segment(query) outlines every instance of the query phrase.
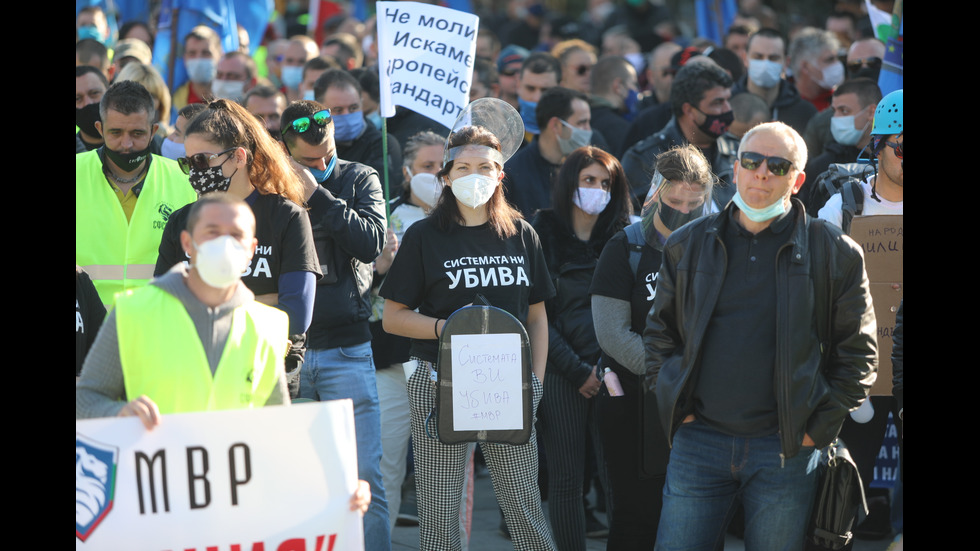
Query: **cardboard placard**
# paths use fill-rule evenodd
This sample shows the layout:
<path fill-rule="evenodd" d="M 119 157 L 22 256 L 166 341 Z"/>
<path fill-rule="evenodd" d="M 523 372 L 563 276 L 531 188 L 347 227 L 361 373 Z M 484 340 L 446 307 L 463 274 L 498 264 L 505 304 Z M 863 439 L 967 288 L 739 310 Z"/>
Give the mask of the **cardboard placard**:
<path fill-rule="evenodd" d="M 903 215 L 854 216 L 851 224 L 850 235 L 861 247 L 864 252 L 867 273 L 869 278 L 877 325 L 878 361 L 878 376 L 870 394 L 877 395 L 892 395 L 892 371 L 891 354 L 893 346 L 892 336 L 895 325 L 897 311 L 904 294 L 903 264 L 904 260 Z"/>

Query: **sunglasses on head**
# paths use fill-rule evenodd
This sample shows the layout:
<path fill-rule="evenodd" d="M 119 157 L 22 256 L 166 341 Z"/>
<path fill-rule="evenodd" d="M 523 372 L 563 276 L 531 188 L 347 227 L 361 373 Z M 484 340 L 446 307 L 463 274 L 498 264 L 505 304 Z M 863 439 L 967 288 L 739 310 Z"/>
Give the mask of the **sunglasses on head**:
<path fill-rule="evenodd" d="M 314 123 L 321 127 L 326 126 L 331 120 L 331 113 L 329 109 L 324 109 L 313 114 L 312 117 L 301 117 L 294 120 L 280 131 L 284 135 L 291 128 L 298 133 L 304 133 L 310 129 L 311 123 Z"/>
<path fill-rule="evenodd" d="M 583 76 L 592 70 L 593 66 L 591 65 L 581 65 L 575 68 L 577 75 L 582 76 Z"/>
<path fill-rule="evenodd" d="M 234 151 L 238 147 L 236 146 L 214 154 L 200 153 L 187 157 L 182 157 L 177 159 L 178 166 L 182 170 L 184 174 L 189 174 L 191 169 L 201 172 L 210 169 L 210 161 L 224 154 Z"/>
<path fill-rule="evenodd" d="M 739 161 L 740 165 L 744 168 L 751 171 L 759 168 L 766 161 L 769 172 L 777 176 L 785 176 L 793 167 L 793 163 L 784 158 L 773 156 L 766 156 L 759 153 L 751 152 L 743 152 L 740 156 Z"/>
<path fill-rule="evenodd" d="M 882 64 L 882 59 L 878 57 L 869 57 L 851 61 L 846 64 L 848 70 L 853 73 L 858 71 L 864 67 L 867 67 L 871 69 L 876 70 L 880 68 Z"/>

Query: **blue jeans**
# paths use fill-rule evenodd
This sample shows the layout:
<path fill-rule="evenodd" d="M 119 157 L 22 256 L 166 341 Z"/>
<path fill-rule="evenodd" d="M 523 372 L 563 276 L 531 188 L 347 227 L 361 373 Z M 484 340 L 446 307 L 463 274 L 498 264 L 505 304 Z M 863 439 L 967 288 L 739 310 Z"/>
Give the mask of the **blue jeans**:
<path fill-rule="evenodd" d="M 721 547 L 727 523 L 733 513 L 736 496 L 740 495 L 745 509 L 745 547 L 747 551 L 766 550 L 801 550 L 816 490 L 819 449 L 802 448 L 798 454 L 782 463 L 779 434 L 758 438 L 733 437 L 718 432 L 698 420 L 681 426 L 675 434 L 668 467 L 656 550 L 694 550 L 713 551 Z"/>
<path fill-rule="evenodd" d="M 300 397 L 322 401 L 352 398 L 353 402 L 358 464 L 358 477 L 368 482 L 371 487 L 372 497 L 370 506 L 364 517 L 364 533 L 365 549 L 386 551 L 391 549 L 390 537 L 389 514 L 380 468 L 382 453 L 380 419 L 380 412 L 375 373 L 370 342 L 357 345 L 327 349 L 307 349 L 300 379 Z"/>

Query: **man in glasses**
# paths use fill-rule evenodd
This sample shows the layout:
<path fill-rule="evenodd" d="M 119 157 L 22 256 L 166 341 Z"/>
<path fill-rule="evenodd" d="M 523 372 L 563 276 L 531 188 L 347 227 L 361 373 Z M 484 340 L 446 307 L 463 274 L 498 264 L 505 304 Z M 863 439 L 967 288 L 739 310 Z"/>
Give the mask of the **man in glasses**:
<path fill-rule="evenodd" d="M 819 451 L 834 440 L 846 415 L 864 401 L 876 375 L 875 316 L 860 246 L 830 224 L 816 223 L 793 197 L 805 180 L 806 145 L 798 133 L 782 122 L 758 124 L 743 137 L 734 174 L 737 194 L 724 211 L 696 220 L 675 231 L 667 240 L 655 298 L 644 335 L 648 381 L 656 394 L 665 433 L 672 447 L 656 549 L 712 548 L 722 541 L 730 510 L 739 495 L 745 508 L 745 549 L 801 549 L 816 489 Z"/>
<path fill-rule="evenodd" d="M 95 125 L 105 144 L 96 150 L 76 155 L 76 231 L 76 263 L 89 273 L 107 309 L 113 304 L 116 294 L 127 289 L 144 285 L 152 276 L 164 227 L 171 213 L 196 199 L 196 195 L 175 161 L 150 154 L 150 142 L 157 129 L 154 99 L 143 86 L 133 80 L 114 83 L 106 90 L 100 101 L 100 119 Z"/>
<path fill-rule="evenodd" d="M 846 67 L 848 78 L 854 78 L 863 77 L 868 78 L 877 83 L 885 53 L 885 44 L 876 38 L 866 38 L 854 42 L 848 50 Z"/>
<path fill-rule="evenodd" d="M 519 46 L 513 45 L 509 45 L 502 50 L 496 61 L 498 71 L 500 87 L 500 93 L 499 98 L 509 103 L 516 109 L 520 109 L 517 92 L 518 84 L 518 75 L 524 61 L 530 54 L 527 50 Z"/>
<path fill-rule="evenodd" d="M 681 146 L 691 143 L 699 148 L 712 165 L 712 171 L 721 178 L 713 193 L 715 210 L 721 210 L 735 192 L 730 179 L 735 158 L 736 143 L 724 136 L 735 117 L 729 102 L 733 81 L 726 72 L 712 60 L 702 55 L 690 59 L 678 72 L 674 79 L 671 90 L 671 101 L 672 117 L 664 128 L 627 149 L 621 160 L 635 197 L 645 198 L 655 169 L 657 155 L 675 146 Z"/>
<path fill-rule="evenodd" d="M 874 175 L 860 184 L 860 189 L 844 189 L 829 198 L 824 206 L 819 211 L 818 216 L 840 227 L 845 231 L 849 231 L 851 218 L 856 215 L 894 214 L 903 215 L 904 184 L 903 159 L 903 90 L 898 90 L 887 95 L 877 104 L 869 137 Z"/>
<path fill-rule="evenodd" d="M 390 550 L 389 514 L 380 469 L 381 454 L 380 416 L 369 324 L 372 263 L 385 245 L 386 225 L 384 199 L 377 173 L 373 168 L 338 158 L 335 140 L 335 122 L 329 110 L 314 101 L 298 101 L 289 105 L 283 113 L 281 124 L 284 146 L 295 161 L 308 168 L 319 185 L 306 194 L 315 245 L 324 276 L 317 284 L 312 323 L 307 332 L 307 349 L 300 377 L 300 397 L 318 400 L 349 399 L 353 400 L 359 477 L 371 485 L 372 500 L 364 519 L 365 549 Z"/>

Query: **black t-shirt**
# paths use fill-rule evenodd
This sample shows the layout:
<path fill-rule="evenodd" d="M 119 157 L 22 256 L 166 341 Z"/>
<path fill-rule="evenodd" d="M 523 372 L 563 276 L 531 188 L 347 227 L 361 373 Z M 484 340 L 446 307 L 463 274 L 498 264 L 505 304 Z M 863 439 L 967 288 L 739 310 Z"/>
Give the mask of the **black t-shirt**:
<path fill-rule="evenodd" d="M 644 243 L 635 277 L 630 264 L 630 247 L 625 232 L 620 232 L 611 238 L 601 253 L 589 291 L 590 295 L 598 295 L 628 301 L 631 306 L 631 330 L 642 335 L 646 324 L 646 319 L 654 300 L 657 278 L 662 260 L 662 252 Z"/>
<path fill-rule="evenodd" d="M 284 197 L 274 194 L 263 195 L 256 192 L 245 201 L 250 204 L 256 219 L 256 235 L 258 245 L 248 270 L 242 277 L 242 282 L 256 295 L 279 292 L 279 275 L 291 272 L 312 272 L 319 278 L 321 274 L 314 244 L 309 216 L 304 209 Z M 165 273 L 175 264 L 187 259 L 180 243 L 180 234 L 185 228 L 192 203 L 174 212 L 169 218 L 162 237 L 154 277 Z"/>
<path fill-rule="evenodd" d="M 483 295 L 491 305 L 506 310 L 526 325 L 529 306 L 551 298 L 555 292 L 548 272 L 538 236 L 531 226 L 523 220 L 517 220 L 517 231 L 513 237 L 500 239 L 488 224 L 472 227 L 454 226 L 448 231 L 441 231 L 433 218 L 427 218 L 412 225 L 406 232 L 393 263 L 379 292 L 380 296 L 418 310 L 423 315 L 446 319 L 457 309 L 478 302 L 477 294 Z M 412 355 L 434 363 L 437 358 L 437 340 L 412 340 Z"/>
<path fill-rule="evenodd" d="M 662 260 L 662 252 L 644 243 L 635 276 L 630 263 L 630 246 L 625 232 L 620 232 L 611 238 L 601 253 L 589 291 L 591 295 L 598 295 L 628 301 L 631 307 L 631 331 L 642 335 L 646 324 L 646 319 L 653 304 L 656 288 L 656 282 Z M 605 352 L 602 360 L 604 365 L 608 365 L 621 375 L 630 373 Z"/>

